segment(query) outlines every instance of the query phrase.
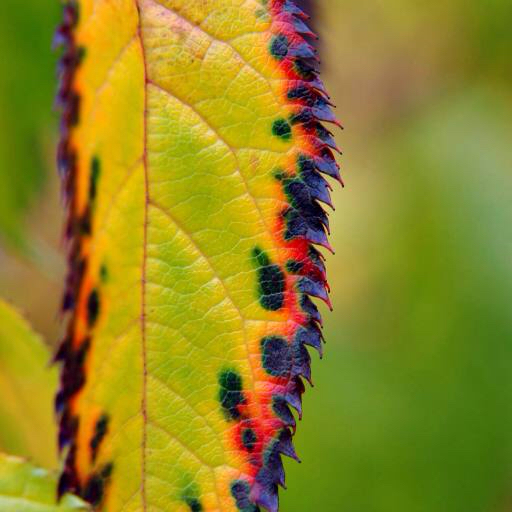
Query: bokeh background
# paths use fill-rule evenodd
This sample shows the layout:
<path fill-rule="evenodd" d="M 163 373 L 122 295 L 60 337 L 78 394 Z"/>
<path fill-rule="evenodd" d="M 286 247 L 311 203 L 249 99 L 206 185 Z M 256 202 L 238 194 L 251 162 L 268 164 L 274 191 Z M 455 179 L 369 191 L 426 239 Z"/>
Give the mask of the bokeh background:
<path fill-rule="evenodd" d="M 328 259 L 335 312 L 326 316 L 328 345 L 324 362 L 314 364 L 316 390 L 305 396 L 305 418 L 297 433 L 297 447 L 304 464 L 287 463 L 289 490 L 282 493 L 283 512 L 512 512 L 512 3 L 508 0 L 463 0 L 416 2 L 409 0 L 315 0 L 313 4 L 315 27 L 320 34 L 324 76 L 346 129 L 337 139 L 345 152 L 342 160 L 346 189 L 335 191 L 337 210 L 332 216 L 336 255 Z M 56 54 L 51 49 L 53 31 L 61 15 L 58 0 L 1 0 L 0 13 L 0 294 L 22 308 L 40 333 L 53 345 L 60 335 L 58 309 L 65 266 L 61 241 L 62 209 L 53 155 L 59 118 L 53 108 Z"/>

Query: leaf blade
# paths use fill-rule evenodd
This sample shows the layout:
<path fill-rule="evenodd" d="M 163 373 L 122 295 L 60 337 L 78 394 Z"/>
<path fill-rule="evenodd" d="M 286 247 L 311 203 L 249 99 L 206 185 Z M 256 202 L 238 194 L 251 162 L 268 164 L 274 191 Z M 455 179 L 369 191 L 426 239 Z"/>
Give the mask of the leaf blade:
<path fill-rule="evenodd" d="M 57 386 L 57 373 L 55 368 L 49 368 L 49 354 L 39 336 L 33 332 L 21 314 L 2 300 L 0 301 L 0 449 L 22 456 L 30 458 L 40 464 L 55 468 L 57 464 L 55 440 L 56 430 L 53 412 L 53 395 Z"/>
<path fill-rule="evenodd" d="M 276 1 L 265 7 L 261 3 L 218 0 L 196 4 L 172 0 L 142 0 L 117 4 L 84 2 L 67 51 L 86 47 L 86 57 L 71 72 L 73 91 L 67 91 L 67 109 L 78 108 L 69 99 L 80 96 L 78 126 L 66 125 L 62 143 L 72 165 L 66 169 L 71 201 L 70 222 L 72 264 L 70 277 L 71 323 L 60 356 L 64 361 L 61 421 L 63 444 L 70 444 L 62 484 L 106 510 L 160 507 L 166 510 L 200 510 L 277 509 L 277 484 L 283 484 L 281 453 L 294 456 L 289 428 L 295 424 L 288 406 L 300 408 L 302 377 L 310 379 L 310 357 L 304 345 L 320 346 L 319 315 L 308 294 L 327 298 L 323 262 L 311 243 L 327 243 L 325 214 L 312 195 L 313 188 L 326 191 L 327 185 L 316 169 L 318 160 L 336 176 L 330 137 L 312 112 L 328 109 L 315 71 L 297 57 L 311 51 L 299 32 L 306 30 L 287 2 Z M 125 18 L 120 37 L 103 52 L 111 31 Z M 78 378 L 73 380 L 69 368 L 77 369 Z"/>

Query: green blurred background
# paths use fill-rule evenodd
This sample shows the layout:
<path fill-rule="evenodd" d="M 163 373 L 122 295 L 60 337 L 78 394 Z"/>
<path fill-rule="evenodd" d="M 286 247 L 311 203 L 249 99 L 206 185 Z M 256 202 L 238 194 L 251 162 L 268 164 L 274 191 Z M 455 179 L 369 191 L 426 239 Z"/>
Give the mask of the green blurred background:
<path fill-rule="evenodd" d="M 315 25 L 322 38 L 324 75 L 346 130 L 337 138 L 346 152 L 342 159 L 346 189 L 336 191 L 337 212 L 333 215 L 335 256 L 329 260 L 335 312 L 326 316 L 328 345 L 324 362 L 315 362 L 316 390 L 305 395 L 305 418 L 297 433 L 297 447 L 304 464 L 287 463 L 289 491 L 282 492 L 283 512 L 512 512 L 512 58 L 512 2 L 508 0 L 464 0 L 420 2 L 405 0 L 317 0 Z M 0 7 L 0 236 L 0 294 L 22 308 L 35 326 L 51 343 L 58 339 L 60 328 L 57 314 L 65 266 L 61 244 L 62 210 L 53 154 L 58 120 L 53 108 L 56 56 L 51 49 L 52 33 L 60 17 L 58 1 L 2 0 Z"/>

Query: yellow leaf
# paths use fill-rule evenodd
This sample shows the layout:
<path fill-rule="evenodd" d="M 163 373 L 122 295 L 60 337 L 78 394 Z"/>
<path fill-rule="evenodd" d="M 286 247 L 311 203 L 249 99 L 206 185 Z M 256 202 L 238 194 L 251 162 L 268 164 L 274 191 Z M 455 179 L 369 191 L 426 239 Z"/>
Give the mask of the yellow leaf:
<path fill-rule="evenodd" d="M 69 201 L 70 271 L 64 305 L 70 312 L 69 329 L 58 356 L 64 362 L 58 408 L 61 419 L 61 445 L 66 448 L 66 464 L 60 488 L 75 491 L 100 509 L 111 512 L 144 510 L 195 511 L 278 510 L 277 488 L 284 483 L 281 454 L 295 456 L 290 439 L 296 422 L 288 406 L 300 409 L 304 378 L 310 379 L 310 359 L 306 344 L 321 350 L 320 317 L 310 295 L 329 301 L 322 257 L 313 244 L 327 246 L 328 219 L 319 201 L 330 203 L 329 188 L 321 173 L 340 178 L 332 152 L 336 144 L 319 120 L 336 122 L 316 70 L 316 59 L 302 14 L 290 0 L 222 0 L 84 0 L 68 3 L 59 36 L 66 45 L 60 98 L 65 109 L 59 157 Z"/>

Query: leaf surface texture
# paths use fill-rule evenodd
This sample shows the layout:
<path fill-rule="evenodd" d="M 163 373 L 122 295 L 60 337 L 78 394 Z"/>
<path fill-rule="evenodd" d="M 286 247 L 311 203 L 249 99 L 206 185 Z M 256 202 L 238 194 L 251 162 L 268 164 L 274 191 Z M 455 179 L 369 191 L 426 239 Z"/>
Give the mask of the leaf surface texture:
<path fill-rule="evenodd" d="M 320 316 L 309 296 L 328 300 L 323 259 L 313 244 L 327 246 L 327 217 L 318 201 L 329 203 L 329 187 L 320 172 L 340 178 L 332 153 L 335 141 L 318 120 L 335 121 L 316 71 L 316 57 L 308 42 L 304 15 L 289 1 L 213 0 L 194 2 L 179 0 L 85 0 L 67 5 L 58 35 L 66 46 L 60 95 L 64 110 L 59 158 L 69 205 L 70 270 L 64 308 L 70 311 L 69 329 L 56 358 L 63 360 L 62 387 L 56 402 L 61 419 L 60 445 L 66 449 L 66 467 L 61 478 L 61 490 L 72 489 L 102 510 L 237 511 L 278 510 L 277 486 L 284 483 L 281 454 L 295 456 L 291 442 L 295 421 L 289 406 L 299 410 L 304 378 L 310 379 L 310 358 L 305 344 L 321 350 Z"/>

